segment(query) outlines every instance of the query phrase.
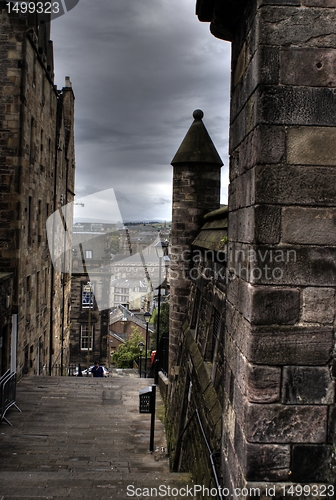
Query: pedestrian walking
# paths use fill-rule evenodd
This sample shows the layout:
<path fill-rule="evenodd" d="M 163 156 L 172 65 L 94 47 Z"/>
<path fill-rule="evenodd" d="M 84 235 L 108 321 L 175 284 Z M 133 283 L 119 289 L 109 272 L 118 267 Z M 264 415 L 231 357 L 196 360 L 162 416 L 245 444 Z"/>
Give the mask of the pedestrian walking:
<path fill-rule="evenodd" d="M 100 366 L 98 361 L 95 361 L 95 363 L 91 370 L 93 377 L 103 377 L 103 370 L 102 366 Z"/>

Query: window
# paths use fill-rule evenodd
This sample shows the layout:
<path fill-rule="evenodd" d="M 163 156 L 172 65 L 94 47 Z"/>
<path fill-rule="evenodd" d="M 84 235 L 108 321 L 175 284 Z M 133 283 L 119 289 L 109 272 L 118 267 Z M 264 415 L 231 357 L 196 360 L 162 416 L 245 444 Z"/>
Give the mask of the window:
<path fill-rule="evenodd" d="M 93 335 L 94 331 L 93 326 L 91 326 L 90 339 L 88 334 L 89 330 L 87 323 L 86 325 L 81 325 L 80 340 L 80 346 L 81 350 L 88 350 L 88 346 L 89 346 L 89 350 L 92 351 L 93 343 Z"/>
<path fill-rule="evenodd" d="M 129 291 L 128 288 L 120 288 L 116 287 L 114 291 L 116 292 L 114 293 L 124 294 L 128 294 Z"/>
<path fill-rule="evenodd" d="M 115 301 L 121 303 L 128 302 L 129 298 L 128 296 L 124 295 L 115 295 L 114 298 Z"/>
<path fill-rule="evenodd" d="M 82 308 L 88 308 L 93 307 L 94 301 L 94 288 L 93 284 L 89 285 L 90 284 L 83 284 L 82 287 Z"/>
<path fill-rule="evenodd" d="M 36 313 L 38 313 L 40 308 L 40 272 L 37 272 L 36 275 L 36 298 Z"/>
<path fill-rule="evenodd" d="M 197 287 L 195 297 L 193 310 L 192 314 L 192 318 L 190 327 L 191 329 L 195 329 L 197 324 L 198 316 L 200 308 L 201 300 L 201 294 L 199 289 Z"/>
<path fill-rule="evenodd" d="M 38 230 L 38 243 L 41 243 L 42 237 L 42 226 L 43 228 L 42 219 L 42 201 L 40 200 L 38 200 L 37 214 Z"/>
<path fill-rule="evenodd" d="M 93 254 L 92 250 L 85 250 L 85 259 L 91 259 L 93 258 Z"/>
<path fill-rule="evenodd" d="M 36 143 L 35 132 L 36 132 L 35 125 L 35 121 L 33 117 L 31 118 L 30 129 L 30 163 L 33 165 L 35 163 L 36 159 L 36 146 L 35 141 Z"/>
<path fill-rule="evenodd" d="M 29 307 L 31 302 L 31 276 L 27 276 L 26 279 L 26 303 L 27 307 Z"/>
<path fill-rule="evenodd" d="M 31 243 L 32 231 L 32 197 L 30 196 L 28 197 L 27 216 L 27 229 L 28 245 L 32 244 Z"/>
<path fill-rule="evenodd" d="M 209 346 L 211 350 L 210 353 L 210 361 L 213 361 L 214 359 L 215 352 L 217 340 L 220 332 L 220 327 L 221 317 L 219 311 L 216 309 L 214 309 L 213 314 L 213 326 L 212 333 L 211 346 Z"/>
<path fill-rule="evenodd" d="M 40 134 L 40 164 L 42 164 L 43 166 L 44 160 L 44 133 L 43 129 L 41 129 Z"/>

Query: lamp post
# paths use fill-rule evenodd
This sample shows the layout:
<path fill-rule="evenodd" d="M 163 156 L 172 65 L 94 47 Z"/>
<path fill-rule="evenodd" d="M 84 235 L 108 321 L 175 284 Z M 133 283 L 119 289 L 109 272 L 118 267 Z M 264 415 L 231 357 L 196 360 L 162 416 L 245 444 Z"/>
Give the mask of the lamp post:
<path fill-rule="evenodd" d="M 147 362 L 148 344 L 148 326 L 152 315 L 147 311 L 144 313 L 144 317 L 146 324 L 146 334 L 145 353 L 145 378 L 147 378 Z"/>
<path fill-rule="evenodd" d="M 159 259 L 159 276 L 158 299 L 158 303 L 157 326 L 156 344 L 155 367 L 155 374 L 154 383 L 158 385 L 159 361 L 159 350 L 160 328 L 160 316 L 161 294 L 161 270 L 162 260 L 165 255 L 167 255 L 168 245 L 167 243 L 160 240 L 155 246 L 156 253 Z"/>
<path fill-rule="evenodd" d="M 141 369 L 142 353 L 144 345 L 144 343 L 139 341 L 138 346 L 140 353 L 140 358 L 139 367 L 140 379 L 141 377 Z"/>

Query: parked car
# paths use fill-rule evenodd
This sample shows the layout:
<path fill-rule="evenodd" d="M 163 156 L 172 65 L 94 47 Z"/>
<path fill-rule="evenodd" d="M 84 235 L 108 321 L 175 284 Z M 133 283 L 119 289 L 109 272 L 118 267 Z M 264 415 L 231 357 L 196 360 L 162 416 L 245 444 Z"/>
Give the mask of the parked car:
<path fill-rule="evenodd" d="M 105 377 L 109 377 L 109 373 L 108 369 L 104 366 L 102 366 L 103 370 L 103 376 Z M 83 370 L 82 371 L 82 375 L 84 376 L 88 376 L 87 369 Z M 90 365 L 89 375 L 92 376 L 91 371 L 94 366 L 93 364 L 91 367 Z"/>
<path fill-rule="evenodd" d="M 71 366 L 68 370 L 68 375 L 73 376 L 79 376 L 79 367 L 77 366 Z M 82 368 L 81 371 L 82 375 L 87 375 L 83 372 L 87 372 L 87 370 L 86 368 Z"/>

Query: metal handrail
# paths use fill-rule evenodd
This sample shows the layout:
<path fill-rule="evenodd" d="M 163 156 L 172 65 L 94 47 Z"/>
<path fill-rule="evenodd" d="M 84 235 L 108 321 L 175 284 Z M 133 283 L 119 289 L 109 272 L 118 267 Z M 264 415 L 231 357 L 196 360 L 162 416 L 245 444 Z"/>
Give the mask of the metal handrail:
<path fill-rule="evenodd" d="M 190 424 L 195 415 L 196 415 L 205 443 L 209 452 L 209 457 L 213 474 L 215 481 L 217 489 L 219 500 L 223 500 L 223 497 L 221 491 L 222 488 L 220 486 L 216 469 L 215 464 L 213 458 L 216 455 L 221 455 L 219 450 L 213 452 L 211 449 L 205 433 L 204 428 L 202 424 L 198 409 L 195 410 L 189 419 L 179 437 L 177 441 L 177 445 L 180 442 L 183 436 Z"/>
<path fill-rule="evenodd" d="M 17 410 L 21 412 L 20 408 L 16 404 L 16 373 L 12 372 L 11 374 L 8 370 L 4 376 L 0 380 L 0 412 L 1 421 L 5 421 L 9 426 L 13 425 L 9 421 L 5 416 L 7 411 L 14 405 L 17 409 Z"/>

